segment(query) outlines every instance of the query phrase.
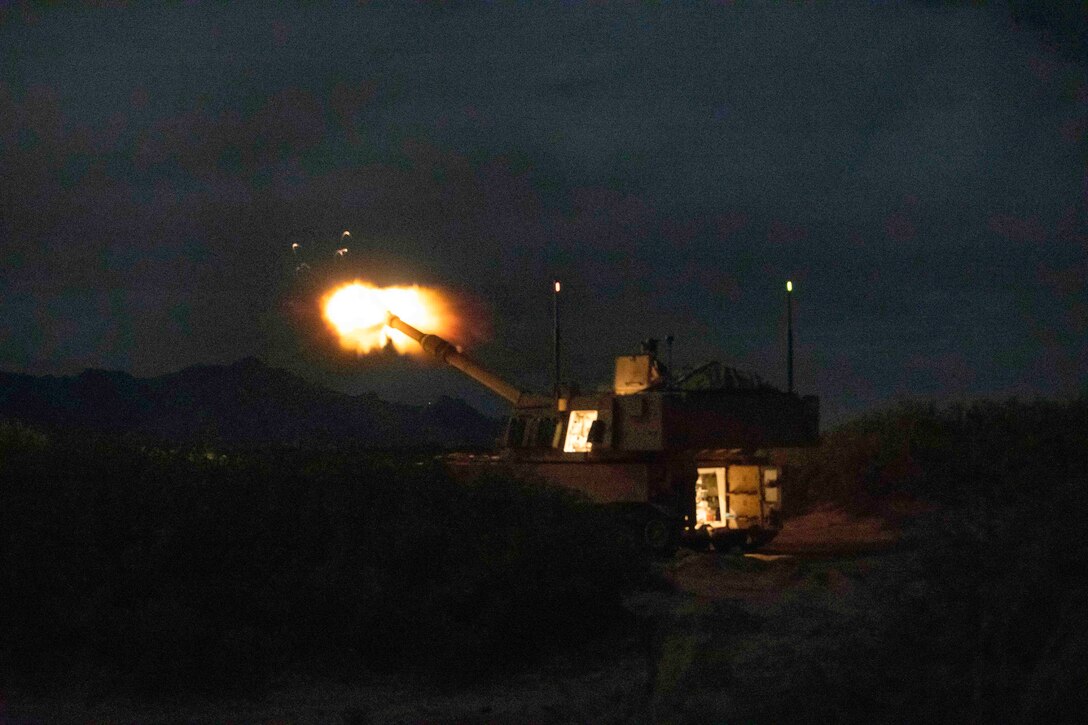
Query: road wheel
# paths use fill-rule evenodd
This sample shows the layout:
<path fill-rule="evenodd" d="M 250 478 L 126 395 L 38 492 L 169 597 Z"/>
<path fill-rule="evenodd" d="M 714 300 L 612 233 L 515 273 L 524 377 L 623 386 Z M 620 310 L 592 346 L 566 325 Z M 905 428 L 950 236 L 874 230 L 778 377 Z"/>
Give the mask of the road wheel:
<path fill-rule="evenodd" d="M 672 530 L 669 524 L 665 520 L 658 518 L 652 518 L 645 523 L 643 530 L 643 540 L 646 547 L 654 552 L 663 553 L 669 552 L 674 547 Z"/>

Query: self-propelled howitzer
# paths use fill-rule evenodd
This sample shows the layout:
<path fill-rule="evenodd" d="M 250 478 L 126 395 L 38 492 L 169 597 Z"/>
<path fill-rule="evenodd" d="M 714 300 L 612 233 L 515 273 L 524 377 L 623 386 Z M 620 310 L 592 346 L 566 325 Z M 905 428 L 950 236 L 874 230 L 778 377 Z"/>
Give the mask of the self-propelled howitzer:
<path fill-rule="evenodd" d="M 387 324 L 418 342 L 425 351 L 474 379 L 514 406 L 503 433 L 501 451 L 496 455 L 453 456 L 448 459 L 454 471 L 469 476 L 487 468 L 504 466 L 546 481 L 581 491 L 594 501 L 614 507 L 635 527 L 646 545 L 656 549 L 668 548 L 681 537 L 694 542 L 714 541 L 716 546 L 751 545 L 769 541 L 781 527 L 781 471 L 770 456 L 773 450 L 818 443 L 819 399 L 782 391 L 713 362 L 680 379 L 672 380 L 657 360 L 651 344 L 640 354 L 617 357 L 612 389 L 585 393 L 562 387 L 556 397 L 527 393 L 475 362 L 441 337 L 424 333 L 390 313 Z"/>

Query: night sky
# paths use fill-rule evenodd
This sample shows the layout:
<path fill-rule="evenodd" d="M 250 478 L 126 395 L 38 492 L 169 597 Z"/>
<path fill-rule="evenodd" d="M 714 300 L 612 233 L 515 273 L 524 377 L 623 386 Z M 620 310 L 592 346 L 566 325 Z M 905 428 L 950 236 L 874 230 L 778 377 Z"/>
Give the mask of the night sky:
<path fill-rule="evenodd" d="M 378 355 L 361 359 L 339 350 L 319 321 L 317 299 L 334 281 L 417 282 L 448 288 L 479 324 L 478 338 L 462 340 L 473 355 L 516 383 L 543 390 L 550 388 L 551 279 L 562 279 L 568 376 L 588 386 L 609 381 L 613 355 L 637 351 L 639 340 L 673 334 L 678 368 L 718 358 L 785 385 L 785 279 L 795 280 L 796 388 L 822 396 L 825 422 L 901 397 L 1066 396 L 1085 390 L 1088 366 L 1088 67 L 1043 18 L 1019 19 L 1003 5 L 852 3 L 701 6 L 585 5 L 281 9 L 197 6 L 29 10 L 0 2 L 0 370 L 70 375 L 91 366 L 146 376 L 253 355 L 336 389 L 419 403 L 446 392 L 496 412 L 502 403 L 459 375 L 421 360 Z M 348 256 L 334 255 L 346 228 Z"/>

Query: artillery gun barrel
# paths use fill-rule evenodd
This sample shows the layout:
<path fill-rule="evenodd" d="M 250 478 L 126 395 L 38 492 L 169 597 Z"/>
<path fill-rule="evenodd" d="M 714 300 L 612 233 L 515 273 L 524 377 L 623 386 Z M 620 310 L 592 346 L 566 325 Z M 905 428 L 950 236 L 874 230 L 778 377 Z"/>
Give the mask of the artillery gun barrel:
<path fill-rule="evenodd" d="M 439 336 L 422 332 L 391 313 L 388 312 L 387 325 L 403 333 L 420 344 L 423 349 L 438 359 L 461 371 L 516 406 L 523 398 L 522 391 L 478 364 L 458 351 L 455 346 Z"/>

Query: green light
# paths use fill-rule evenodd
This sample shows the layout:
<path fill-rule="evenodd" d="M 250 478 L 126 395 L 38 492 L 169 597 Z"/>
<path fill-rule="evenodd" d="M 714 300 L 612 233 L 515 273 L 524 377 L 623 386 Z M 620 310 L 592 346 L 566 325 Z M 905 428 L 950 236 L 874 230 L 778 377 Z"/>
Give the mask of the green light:
<path fill-rule="evenodd" d="M 793 288 L 793 286 L 792 281 L 787 280 L 786 284 L 786 288 L 787 292 L 792 292 Z"/>

